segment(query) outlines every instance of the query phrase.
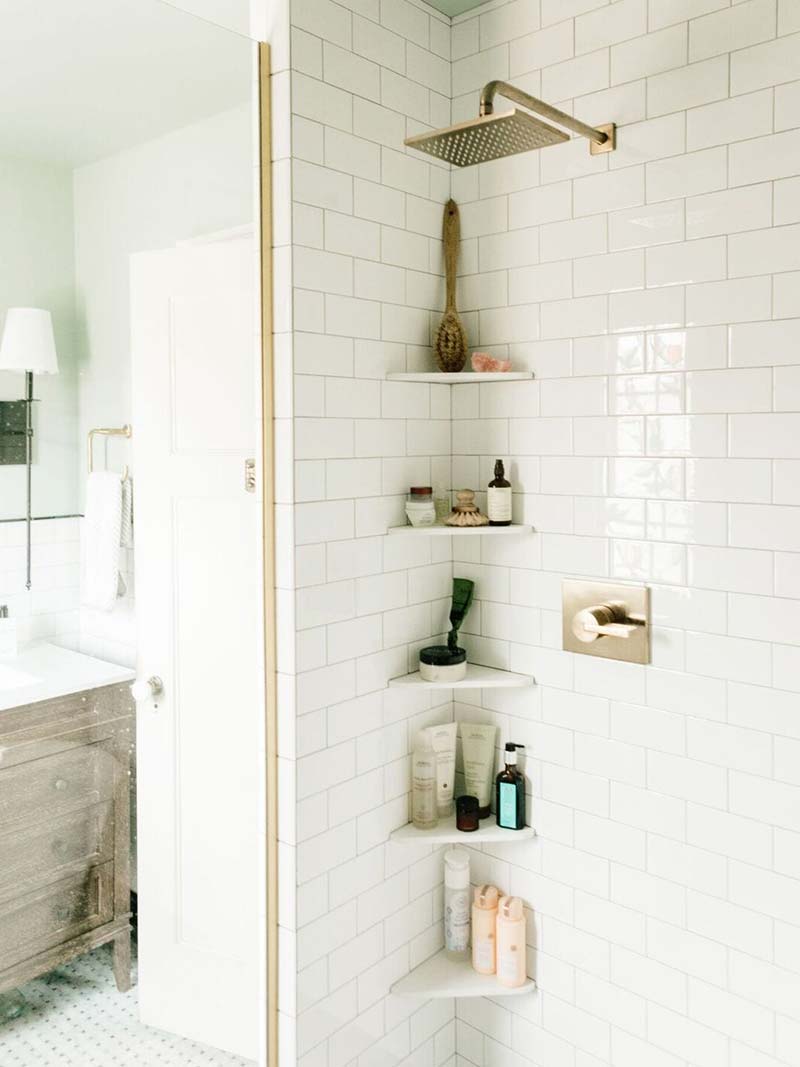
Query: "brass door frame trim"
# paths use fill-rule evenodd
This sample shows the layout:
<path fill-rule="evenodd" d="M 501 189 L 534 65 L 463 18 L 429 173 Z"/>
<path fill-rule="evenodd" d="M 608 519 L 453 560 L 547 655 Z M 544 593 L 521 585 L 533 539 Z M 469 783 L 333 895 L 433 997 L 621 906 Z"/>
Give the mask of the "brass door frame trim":
<path fill-rule="evenodd" d="M 266 1055 L 267 1067 L 278 1067 L 278 755 L 276 657 L 274 489 L 274 373 L 272 270 L 271 91 L 270 45 L 258 43 L 260 122 L 260 235 L 261 291 L 262 457 L 262 491 L 265 700 L 266 728 L 266 939 L 267 1014 Z"/>

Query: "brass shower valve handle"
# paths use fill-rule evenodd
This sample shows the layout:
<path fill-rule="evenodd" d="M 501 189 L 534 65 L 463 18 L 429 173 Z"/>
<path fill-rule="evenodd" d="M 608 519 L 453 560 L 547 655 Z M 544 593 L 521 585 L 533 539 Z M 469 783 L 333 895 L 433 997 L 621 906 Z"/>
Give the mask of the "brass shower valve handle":
<path fill-rule="evenodd" d="M 562 583 L 562 646 L 566 651 L 589 656 L 642 664 L 650 663 L 650 590 L 644 585 L 611 581 L 595 581 L 584 579 L 564 579 Z"/>
<path fill-rule="evenodd" d="M 627 606 L 622 602 L 611 602 L 583 609 L 574 616 L 572 622 L 572 631 L 578 640 L 585 643 L 590 643 L 604 637 L 627 639 L 637 631 L 637 627 L 644 625 L 644 618 L 628 615 Z"/>

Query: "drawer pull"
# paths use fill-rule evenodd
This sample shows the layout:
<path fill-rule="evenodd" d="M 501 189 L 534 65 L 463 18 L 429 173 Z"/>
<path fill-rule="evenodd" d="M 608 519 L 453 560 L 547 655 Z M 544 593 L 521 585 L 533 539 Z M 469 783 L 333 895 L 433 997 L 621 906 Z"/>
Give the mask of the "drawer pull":
<path fill-rule="evenodd" d="M 60 778 L 55 780 L 54 784 L 54 788 L 58 791 L 63 791 L 67 789 L 69 783 L 64 779 Z"/>
<path fill-rule="evenodd" d="M 69 907 L 64 905 L 54 906 L 53 913 L 57 922 L 66 924 L 70 919 L 71 915 L 71 911 Z"/>

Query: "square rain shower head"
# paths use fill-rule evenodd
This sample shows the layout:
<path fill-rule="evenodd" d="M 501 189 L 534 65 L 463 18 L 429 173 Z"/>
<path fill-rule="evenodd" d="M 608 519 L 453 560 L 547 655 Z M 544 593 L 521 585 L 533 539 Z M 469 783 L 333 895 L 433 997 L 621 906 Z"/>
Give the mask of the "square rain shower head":
<path fill-rule="evenodd" d="M 445 128 L 408 138 L 404 144 L 459 167 L 466 167 L 570 140 L 569 135 L 525 111 L 514 108 L 508 111 L 482 116 Z"/>

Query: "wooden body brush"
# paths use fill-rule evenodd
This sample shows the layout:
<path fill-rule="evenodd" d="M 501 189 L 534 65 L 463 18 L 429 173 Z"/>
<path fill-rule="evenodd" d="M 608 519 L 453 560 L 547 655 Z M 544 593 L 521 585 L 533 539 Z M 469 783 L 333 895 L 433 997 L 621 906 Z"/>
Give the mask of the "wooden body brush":
<path fill-rule="evenodd" d="M 442 372 L 461 372 L 466 360 L 467 348 L 467 338 L 456 308 L 456 288 L 457 270 L 460 245 L 460 219 L 458 206 L 451 198 L 445 206 L 443 224 L 443 235 L 446 281 L 446 308 L 437 332 L 434 349 L 438 366 Z"/>

